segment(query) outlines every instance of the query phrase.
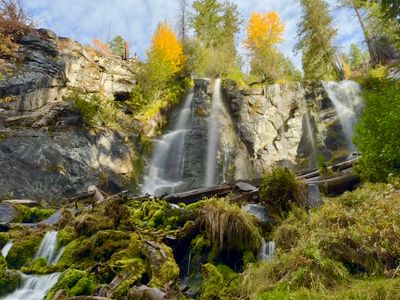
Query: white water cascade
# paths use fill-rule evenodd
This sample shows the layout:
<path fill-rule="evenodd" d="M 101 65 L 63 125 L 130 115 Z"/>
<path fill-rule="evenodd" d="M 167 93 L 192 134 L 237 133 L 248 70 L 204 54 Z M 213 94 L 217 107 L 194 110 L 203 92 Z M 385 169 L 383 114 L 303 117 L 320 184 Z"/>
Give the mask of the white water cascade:
<path fill-rule="evenodd" d="M 275 253 L 275 243 L 274 241 L 270 241 L 266 242 L 263 238 L 262 241 L 259 253 L 258 254 L 258 260 L 260 261 L 267 260 L 271 260 L 273 257 Z"/>
<path fill-rule="evenodd" d="M 357 109 L 362 104 L 361 87 L 357 83 L 353 81 L 346 80 L 340 82 L 326 81 L 322 81 L 324 87 L 338 114 L 343 130 L 344 135 L 348 146 L 351 151 L 355 151 L 355 147 L 352 141 L 354 130 L 354 126 L 358 123 L 357 113 Z"/>
<path fill-rule="evenodd" d="M 49 264 L 53 264 L 57 263 L 61 256 L 65 248 L 61 248 L 59 251 L 57 248 L 57 238 L 58 232 L 56 231 L 50 231 L 45 234 L 45 235 L 41 243 L 37 252 L 34 257 L 35 258 L 43 257 L 47 259 L 48 263 Z"/>
<path fill-rule="evenodd" d="M 19 288 L 9 295 L 0 299 L 5 300 L 43 300 L 49 290 L 57 283 L 60 273 L 54 273 L 47 275 L 29 275 L 21 274 L 22 278 L 22 282 L 20 288 Z"/>
<path fill-rule="evenodd" d="M 1 253 L 4 258 L 7 257 L 7 256 L 13 245 L 13 241 L 11 240 L 9 240 L 3 247 L 1 251 Z"/>
<path fill-rule="evenodd" d="M 217 158 L 219 135 L 218 125 L 219 111 L 222 105 L 221 90 L 221 79 L 217 78 L 215 81 L 213 91 L 211 109 L 211 113 L 209 122 L 208 127 L 208 140 L 206 161 L 205 178 L 205 186 L 209 187 L 215 184 L 216 180 Z"/>
<path fill-rule="evenodd" d="M 144 178 L 142 186 L 142 192 L 157 196 L 160 196 L 164 193 L 169 193 L 173 192 L 182 184 L 184 165 L 184 153 L 185 137 L 192 127 L 193 111 L 192 106 L 194 94 L 192 90 L 185 100 L 183 107 L 180 111 L 175 125 L 172 131 L 166 133 L 161 138 L 154 141 L 154 148 L 148 173 Z"/>
<path fill-rule="evenodd" d="M 305 110 L 305 115 L 304 113 L 305 121 L 305 131 L 307 138 L 308 143 L 311 151 L 310 159 L 311 165 L 311 167 L 316 167 L 317 161 L 317 157 L 316 153 L 317 151 L 316 144 L 312 127 L 310 119 L 310 115 L 308 110 L 307 103 L 305 97 L 303 96 L 301 100 L 303 106 Z M 304 91 L 303 94 L 304 95 Z"/>

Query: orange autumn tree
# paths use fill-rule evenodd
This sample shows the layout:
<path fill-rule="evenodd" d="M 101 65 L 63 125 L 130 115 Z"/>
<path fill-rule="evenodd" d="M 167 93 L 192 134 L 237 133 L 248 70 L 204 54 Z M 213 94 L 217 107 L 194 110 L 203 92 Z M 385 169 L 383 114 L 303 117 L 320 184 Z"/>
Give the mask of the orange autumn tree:
<path fill-rule="evenodd" d="M 98 51 L 103 54 L 108 54 L 110 53 L 110 49 L 108 45 L 102 42 L 101 40 L 94 38 L 92 42 L 94 48 Z"/>
<path fill-rule="evenodd" d="M 156 64 L 163 69 L 163 71 L 167 73 L 166 75 L 172 76 L 178 73 L 182 70 L 185 60 L 183 49 L 182 45 L 176 35 L 167 23 L 165 22 L 159 24 L 152 38 L 152 43 L 148 52 L 148 64 Z"/>
<path fill-rule="evenodd" d="M 247 26 L 247 37 L 244 43 L 245 47 L 250 50 L 251 62 L 251 70 L 252 74 L 267 82 L 277 82 L 284 81 L 293 77 L 298 77 L 298 72 L 292 63 L 276 46 L 283 41 L 283 36 L 285 28 L 285 24 L 281 20 L 279 16 L 276 12 L 270 12 L 262 14 L 253 11 Z"/>
<path fill-rule="evenodd" d="M 254 51 L 261 48 L 270 47 L 282 42 L 283 40 L 283 35 L 285 28 L 285 24 L 282 23 L 279 16 L 276 12 L 269 12 L 265 14 L 261 14 L 253 11 L 247 27 L 247 38 L 245 42 L 245 46 L 250 49 Z"/>

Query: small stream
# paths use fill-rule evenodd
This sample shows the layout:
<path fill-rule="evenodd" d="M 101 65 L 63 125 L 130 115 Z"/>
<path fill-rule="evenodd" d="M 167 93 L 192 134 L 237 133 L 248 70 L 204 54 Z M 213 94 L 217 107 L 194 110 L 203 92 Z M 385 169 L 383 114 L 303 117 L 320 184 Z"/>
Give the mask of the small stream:
<path fill-rule="evenodd" d="M 56 273 L 45 275 L 28 275 L 21 273 L 22 281 L 20 287 L 12 293 L 0 300 L 40 300 L 44 298 L 49 290 L 57 283 L 60 273 Z M 45 234 L 42 240 L 38 250 L 34 256 L 34 259 L 41 257 L 47 258 L 48 264 L 56 264 L 61 257 L 65 248 L 57 249 L 57 239 L 58 231 L 50 231 Z M 2 253 L 4 257 L 6 256 L 12 247 L 12 241 L 10 241 L 2 248 Z"/>

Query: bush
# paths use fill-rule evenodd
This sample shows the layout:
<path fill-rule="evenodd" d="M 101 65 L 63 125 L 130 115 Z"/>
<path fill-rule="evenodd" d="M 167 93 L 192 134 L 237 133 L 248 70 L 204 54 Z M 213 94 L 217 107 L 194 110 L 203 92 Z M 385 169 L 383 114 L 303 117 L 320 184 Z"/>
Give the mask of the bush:
<path fill-rule="evenodd" d="M 118 119 L 117 110 L 113 97 L 106 97 L 102 95 L 95 95 L 88 97 L 86 97 L 77 93 L 75 93 L 71 95 L 66 99 L 72 100 L 76 108 L 80 113 L 83 119 L 87 125 L 92 127 L 95 126 L 107 125 L 109 127 L 115 127 Z"/>
<path fill-rule="evenodd" d="M 377 78 L 371 79 L 374 84 L 370 82 L 364 95 L 366 106 L 365 110 L 355 131 L 354 142 L 362 155 L 357 166 L 358 173 L 364 178 L 373 181 L 386 181 L 389 174 L 400 174 L 400 157 L 399 153 L 400 145 L 400 129 L 399 131 L 400 117 L 400 82 L 386 79 L 380 77 L 381 73 Z"/>
<path fill-rule="evenodd" d="M 337 290 L 342 283 L 350 279 L 350 274 L 359 277 L 371 277 L 395 274 L 399 264 L 400 250 L 400 245 L 398 225 L 400 221 L 398 210 L 400 206 L 400 194 L 389 184 L 373 184 L 369 183 L 352 192 L 348 192 L 337 198 L 327 200 L 319 209 L 313 210 L 307 215 L 306 211 L 299 208 L 290 212 L 288 217 L 280 226 L 276 228 L 273 234 L 277 246 L 276 255 L 273 260 L 250 266 L 244 275 L 243 280 L 246 292 L 255 297 L 262 291 L 274 291 L 265 294 L 265 299 L 273 299 L 282 293 L 282 299 L 287 299 L 299 290 L 304 288 L 314 290 L 323 291 L 329 289 Z M 304 299 L 299 296 L 292 299 Z M 343 297 L 338 299 L 352 299 Z M 366 299 L 361 297 L 356 299 Z"/>
<path fill-rule="evenodd" d="M 244 252 L 249 249 L 253 252 L 257 252 L 261 244 L 261 237 L 258 228 L 254 225 L 252 217 L 249 215 L 238 206 L 230 204 L 224 199 L 213 198 L 207 201 L 202 210 L 199 217 L 199 221 L 204 227 L 207 238 L 218 253 L 224 250 L 229 251 L 235 251 Z"/>
<path fill-rule="evenodd" d="M 293 204 L 300 206 L 304 206 L 305 196 L 305 188 L 303 183 L 295 178 L 295 174 L 286 168 L 277 167 L 273 169 L 263 177 L 259 194 L 261 203 L 271 206 L 279 210 L 280 213 L 288 212 Z"/>
<path fill-rule="evenodd" d="M 17 37 L 25 34 L 32 25 L 32 21 L 27 15 L 25 11 L 21 1 L 13 0 L 1 0 L 0 3 L 0 57 L 4 57 L 14 59 L 16 56 L 19 47 L 16 41 Z"/>

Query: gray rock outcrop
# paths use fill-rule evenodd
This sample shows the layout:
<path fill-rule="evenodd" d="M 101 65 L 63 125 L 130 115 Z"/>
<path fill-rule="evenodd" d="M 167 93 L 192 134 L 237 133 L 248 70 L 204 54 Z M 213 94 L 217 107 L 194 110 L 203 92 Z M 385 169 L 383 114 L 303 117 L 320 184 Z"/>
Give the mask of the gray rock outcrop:
<path fill-rule="evenodd" d="M 77 42 L 67 38 L 59 38 L 51 31 L 43 29 L 32 30 L 18 40 L 19 47 L 18 58 L 18 64 L 8 61 L 1 61 L 2 76 L 0 78 L 0 108 L 24 111 L 31 111 L 39 108 L 50 102 L 59 101 L 72 91 L 88 94 L 92 93 L 102 93 L 107 96 L 128 97 L 134 83 L 134 69 L 131 62 L 127 62 L 115 56 L 100 54 L 92 48 L 83 46 Z"/>
<path fill-rule="evenodd" d="M 133 171 L 133 162 L 136 155 L 134 145 L 128 141 L 129 137 L 121 133 L 105 128 L 90 129 L 85 126 L 81 117 L 70 101 L 65 101 L 65 97 L 75 92 L 86 95 L 101 94 L 108 96 L 115 96 L 116 100 L 123 100 L 128 96 L 134 83 L 134 65 L 113 55 L 103 55 L 70 39 L 59 38 L 51 31 L 41 29 L 32 31 L 18 40 L 19 46 L 17 63 L 10 61 L 1 61 L 0 94 L 0 198 L 22 198 L 54 200 L 72 197 L 76 194 L 87 190 L 90 185 L 96 185 L 110 192 L 117 192 L 128 185 Z"/>

